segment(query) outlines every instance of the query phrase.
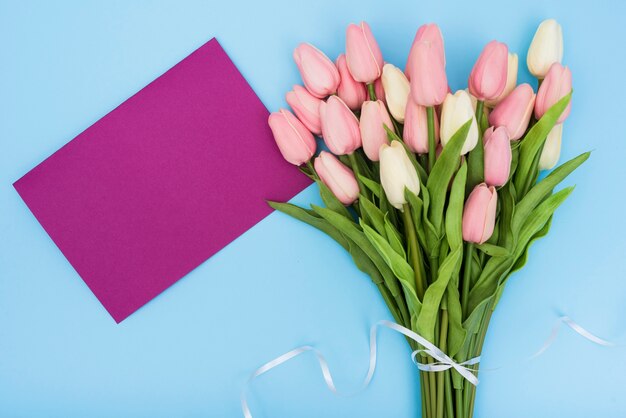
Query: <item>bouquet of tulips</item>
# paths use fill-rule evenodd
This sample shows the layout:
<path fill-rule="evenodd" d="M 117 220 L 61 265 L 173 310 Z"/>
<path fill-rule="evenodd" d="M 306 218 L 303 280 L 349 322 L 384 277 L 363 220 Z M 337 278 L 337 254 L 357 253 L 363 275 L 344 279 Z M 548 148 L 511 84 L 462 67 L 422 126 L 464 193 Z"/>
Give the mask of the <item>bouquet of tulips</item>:
<path fill-rule="evenodd" d="M 573 190 L 572 186 L 555 192 L 555 187 L 590 156 L 586 152 L 540 177 L 540 171 L 553 169 L 560 155 L 562 124 L 569 114 L 572 89 L 571 70 L 561 65 L 563 44 L 560 24 L 551 19 L 541 23 L 532 41 L 527 57 L 528 70 L 538 79 L 537 94 L 529 83 L 517 85 L 518 58 L 504 43 L 493 41 L 485 46 L 469 75 L 468 89 L 452 93 L 448 87 L 443 37 L 437 25 L 427 24 L 418 29 L 404 71 L 385 61 L 367 22 L 347 26 L 346 51 L 333 63 L 324 53 L 309 44 L 300 44 L 293 55 L 304 82 L 285 95 L 294 113 L 284 109 L 270 115 L 269 124 L 282 155 L 318 184 L 325 207 L 302 208 L 288 203 L 270 202 L 271 206 L 328 234 L 351 255 L 356 266 L 373 279 L 396 322 L 428 340 L 455 362 L 469 368 L 474 376 L 478 374 L 477 358 L 481 352 L 489 321 L 509 276 L 526 264 L 530 243 L 548 233 L 555 210 Z M 423 418 L 461 418 L 472 417 L 476 386 L 452 367 L 432 367 L 436 361 L 413 340 L 408 339 L 419 360 Z M 321 136 L 326 149 L 315 156 L 318 145 L 315 136 Z"/>

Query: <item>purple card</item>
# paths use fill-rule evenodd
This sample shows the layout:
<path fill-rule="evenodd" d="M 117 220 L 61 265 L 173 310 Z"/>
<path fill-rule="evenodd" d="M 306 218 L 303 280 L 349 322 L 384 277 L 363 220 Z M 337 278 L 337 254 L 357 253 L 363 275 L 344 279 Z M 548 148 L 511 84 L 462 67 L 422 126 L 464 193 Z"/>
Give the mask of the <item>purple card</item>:
<path fill-rule="evenodd" d="M 16 182 L 14 186 L 35 216 L 78 273 L 115 320 L 120 322 L 258 222 L 271 212 L 264 199 L 286 201 L 309 184 L 309 180 L 281 158 L 267 124 L 268 112 L 216 40 L 212 39 L 75 138 Z"/>

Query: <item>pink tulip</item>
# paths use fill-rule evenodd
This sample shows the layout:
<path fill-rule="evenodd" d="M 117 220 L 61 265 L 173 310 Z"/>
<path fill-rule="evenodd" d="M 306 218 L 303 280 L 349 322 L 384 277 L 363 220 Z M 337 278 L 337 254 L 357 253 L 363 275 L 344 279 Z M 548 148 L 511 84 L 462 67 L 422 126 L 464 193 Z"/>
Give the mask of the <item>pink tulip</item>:
<path fill-rule="evenodd" d="M 420 154 L 426 154 L 429 150 L 427 116 L 427 112 L 426 108 L 415 103 L 409 95 L 406 107 L 403 134 L 403 139 L 407 146 L 412 152 Z M 436 112 L 434 112 L 435 122 L 435 144 L 439 144 L 439 125 Z"/>
<path fill-rule="evenodd" d="M 335 93 L 340 82 L 340 76 L 338 70 L 330 59 L 321 51 L 310 44 L 306 43 L 301 43 L 294 51 L 293 56 L 302 78 L 305 86 L 311 94 L 319 98 L 323 98 L 331 94 Z"/>
<path fill-rule="evenodd" d="M 337 96 L 330 96 L 326 102 L 320 103 L 320 113 L 322 129 L 322 134 L 325 142 L 330 151 L 336 155 L 341 155 L 350 154 L 361 146 L 361 136 L 359 128 L 359 122 L 357 118 L 342 100 Z"/>
<path fill-rule="evenodd" d="M 479 100 L 494 100 L 504 91 L 507 81 L 508 69 L 508 49 L 506 44 L 498 42 L 494 40 L 488 43 L 482 51 L 471 72 L 468 82 L 470 93 Z"/>
<path fill-rule="evenodd" d="M 321 180 L 344 205 L 350 205 L 359 197 L 359 187 L 354 174 L 350 169 L 343 164 L 332 154 L 322 150 L 314 162 L 314 167 Z"/>
<path fill-rule="evenodd" d="M 496 127 L 506 127 L 511 140 L 518 140 L 524 135 L 528 126 L 535 102 L 535 95 L 532 87 L 525 83 L 518 86 L 492 110 L 489 116 L 489 123 Z"/>
<path fill-rule="evenodd" d="M 316 149 L 316 143 L 314 138 L 310 131 L 290 112 L 281 108 L 278 112 L 271 113 L 269 117 L 268 122 L 280 151 L 284 158 L 290 163 L 298 166 L 310 160 Z"/>
<path fill-rule="evenodd" d="M 487 241 L 491 236 L 494 230 L 497 204 L 497 193 L 495 187 L 486 185 L 484 182 L 474 187 L 465 204 L 462 221 L 462 229 L 463 239 L 468 242 L 481 244 Z"/>
<path fill-rule="evenodd" d="M 389 142 L 386 131 L 382 125 L 385 125 L 394 132 L 394 127 L 384 104 L 380 99 L 376 101 L 368 101 L 364 102 L 361 109 L 360 122 L 360 129 L 363 146 L 366 155 L 372 161 L 379 161 L 379 151 L 382 144 L 389 144 Z"/>
<path fill-rule="evenodd" d="M 340 74 L 341 81 L 337 90 L 337 94 L 346 104 L 351 110 L 355 110 L 359 109 L 364 101 L 367 100 L 367 92 L 364 84 L 354 80 L 347 66 L 346 56 L 342 54 L 337 58 L 336 65 Z"/>
<path fill-rule="evenodd" d="M 286 94 L 286 101 L 292 108 L 299 119 L 305 126 L 311 132 L 318 135 L 321 133 L 321 123 L 319 113 L 319 107 L 321 100 L 309 93 L 309 91 L 301 86 L 295 85 L 292 90 Z"/>
<path fill-rule="evenodd" d="M 382 81 L 382 78 L 379 78 L 375 80 L 374 84 L 374 88 L 377 100 L 381 100 L 384 103 L 386 103 L 386 97 Z M 371 98 L 368 91 L 368 98 L 369 100 L 373 100 L 372 96 Z"/>
<path fill-rule="evenodd" d="M 562 98 L 571 92 L 572 88 L 572 75 L 570 69 L 555 61 L 551 66 L 538 91 L 535 103 L 535 117 L 539 119 L 555 104 Z M 571 110 L 571 101 L 559 118 L 557 124 L 561 123 L 568 117 Z"/>
<path fill-rule="evenodd" d="M 448 91 L 448 87 L 444 64 L 441 58 L 441 52 L 439 48 L 436 44 L 426 41 L 422 41 L 414 44 L 410 65 L 411 94 L 415 102 L 420 105 L 427 107 L 438 105 L 444 101 Z"/>
<path fill-rule="evenodd" d="M 418 43 L 425 41 L 429 42 L 434 45 L 439 52 L 445 69 L 446 60 L 445 62 L 444 42 L 440 28 L 434 23 L 421 25 L 416 34 L 411 48 L 409 54 L 405 68 L 405 74 L 410 80 L 411 64 L 413 60 L 414 51 Z"/>
<path fill-rule="evenodd" d="M 369 26 L 366 22 L 361 22 L 360 25 L 350 24 L 347 29 L 346 36 L 346 54 L 347 64 L 354 79 L 357 81 L 365 83 L 371 83 L 382 75 L 383 60 L 382 54 Z"/>
<path fill-rule="evenodd" d="M 508 132 L 505 127 L 490 127 L 484 134 L 484 173 L 485 181 L 488 185 L 498 187 L 503 186 L 508 180 L 511 166 L 512 154 Z"/>

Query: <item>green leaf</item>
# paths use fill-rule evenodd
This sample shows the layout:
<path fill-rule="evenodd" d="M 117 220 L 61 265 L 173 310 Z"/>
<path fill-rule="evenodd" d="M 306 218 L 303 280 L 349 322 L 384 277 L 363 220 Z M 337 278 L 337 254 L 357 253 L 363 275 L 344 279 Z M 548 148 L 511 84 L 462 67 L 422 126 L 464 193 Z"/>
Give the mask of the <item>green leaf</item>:
<path fill-rule="evenodd" d="M 546 236 L 549 231 L 551 226 L 552 219 L 551 217 L 544 226 L 538 233 L 533 236 L 526 246 L 522 254 L 516 261 L 512 268 L 511 272 L 514 272 L 522 268 L 527 262 L 528 254 L 529 249 L 534 242 L 538 239 Z"/>
<path fill-rule="evenodd" d="M 408 190 L 405 189 L 405 197 L 409 205 L 413 222 L 416 228 L 419 244 L 424 248 L 426 248 L 426 241 L 424 229 L 424 224 L 422 221 L 422 217 L 423 201 L 416 195 Z"/>
<path fill-rule="evenodd" d="M 459 167 L 460 152 L 464 144 L 472 122 L 472 118 L 460 127 L 443 149 L 432 170 L 428 178 L 427 184 L 427 188 L 430 194 L 430 207 L 428 217 L 437 232 L 443 230 L 443 214 L 447 191 L 452 177 Z"/>
<path fill-rule="evenodd" d="M 385 239 L 373 229 L 367 225 L 363 224 L 363 230 L 366 237 L 376 249 L 393 272 L 402 285 L 409 309 L 410 313 L 420 314 L 421 304 L 418 299 L 415 288 L 415 278 L 413 269 L 404 258 L 397 254 Z"/>
<path fill-rule="evenodd" d="M 400 234 L 395 227 L 389 220 L 388 215 L 385 215 L 384 220 L 384 225 L 385 235 L 390 245 L 402 258 L 406 259 L 406 253 L 402 241 Z"/>
<path fill-rule="evenodd" d="M 334 227 L 324 219 L 316 216 L 314 212 L 289 203 L 285 203 L 270 201 L 267 203 L 273 208 L 310 225 L 324 232 L 340 244 L 346 251 L 349 247 L 348 240 Z"/>
<path fill-rule="evenodd" d="M 533 127 L 528 132 L 522 141 L 519 150 L 519 159 L 514 180 L 515 188 L 522 197 L 531 185 L 530 182 L 534 177 L 535 173 L 531 172 L 534 161 L 541 149 L 549 132 L 555 125 L 558 119 L 569 103 L 571 98 L 572 92 L 570 92 L 551 107 Z"/>
<path fill-rule="evenodd" d="M 315 181 L 318 185 L 320 193 L 322 200 L 327 207 L 337 213 L 340 214 L 349 219 L 352 219 L 352 216 L 345 206 L 341 203 L 325 184 L 319 180 Z"/>
<path fill-rule="evenodd" d="M 385 216 L 381 210 L 376 207 L 373 203 L 364 196 L 360 194 L 359 202 L 361 209 L 362 215 L 366 216 L 369 224 L 370 224 L 380 233 L 384 235 L 385 233 Z"/>
<path fill-rule="evenodd" d="M 533 187 L 516 206 L 511 228 L 515 237 L 519 233 L 519 229 L 526 220 L 531 212 L 554 188 L 557 185 L 579 166 L 588 159 L 590 153 L 586 152 L 574 158 L 563 164 L 554 170 L 540 182 Z"/>
<path fill-rule="evenodd" d="M 454 179 L 451 190 L 446 216 L 445 223 L 447 239 L 450 247 L 454 250 L 463 246 L 462 229 L 462 220 L 465 195 L 465 185 L 467 174 L 467 166 L 466 162 L 463 162 Z"/>
<path fill-rule="evenodd" d="M 428 287 L 425 293 L 420 314 L 417 321 L 418 331 L 423 337 L 432 342 L 435 342 L 435 324 L 438 316 L 441 300 L 451 278 L 457 275 L 461 266 L 462 248 L 457 248 L 448 255 L 439 268 L 437 280 Z"/>
<path fill-rule="evenodd" d="M 380 198 L 381 192 L 381 185 L 378 183 L 362 175 L 359 175 L 359 178 L 363 184 L 369 190 L 378 198 Z"/>
<path fill-rule="evenodd" d="M 462 310 L 460 302 L 460 297 L 458 289 L 458 280 L 450 280 L 447 287 L 446 294 L 448 317 L 448 344 L 447 353 L 450 357 L 454 357 L 464 343 L 467 333 L 462 324 Z"/>
<path fill-rule="evenodd" d="M 383 277 L 386 285 L 394 297 L 400 295 L 400 289 L 396 278 L 391 270 L 379 253 L 372 245 L 363 232 L 354 222 L 335 212 L 329 209 L 312 205 L 313 210 L 346 236 L 356 244 L 372 261 Z"/>
<path fill-rule="evenodd" d="M 487 243 L 476 245 L 476 248 L 488 255 L 492 257 L 505 257 L 510 255 L 510 251 L 506 248 L 491 244 Z"/>

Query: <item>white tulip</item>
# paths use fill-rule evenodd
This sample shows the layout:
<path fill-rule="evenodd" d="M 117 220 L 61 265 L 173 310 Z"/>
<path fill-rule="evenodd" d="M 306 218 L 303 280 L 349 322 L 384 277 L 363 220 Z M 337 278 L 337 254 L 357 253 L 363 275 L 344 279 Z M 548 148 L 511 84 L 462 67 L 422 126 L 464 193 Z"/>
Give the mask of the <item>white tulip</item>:
<path fill-rule="evenodd" d="M 396 208 L 402 210 L 403 205 L 407 203 L 405 196 L 405 188 L 417 195 L 420 190 L 420 184 L 417 172 L 410 160 L 403 145 L 398 141 L 392 141 L 391 145 L 383 144 L 380 148 L 380 174 L 381 184 L 390 203 Z"/>
<path fill-rule="evenodd" d="M 554 126 L 547 136 L 538 165 L 540 170 L 548 170 L 553 168 L 558 162 L 560 155 L 563 124 L 559 124 Z"/>
<path fill-rule="evenodd" d="M 463 155 L 472 150 L 477 145 L 479 133 L 475 114 L 470 96 L 465 90 L 459 90 L 453 95 L 448 93 L 443 103 L 441 115 L 440 136 L 441 142 L 444 147 L 461 126 L 471 119 L 472 121 L 468 134 L 460 154 Z"/>
<path fill-rule="evenodd" d="M 498 103 L 504 99 L 516 86 L 517 82 L 518 70 L 518 55 L 514 53 L 509 52 L 508 56 L 507 73 L 507 79 L 505 87 L 503 91 L 496 99 L 490 100 L 486 100 L 485 103 L 486 106 L 493 107 Z"/>
<path fill-rule="evenodd" d="M 547 19 L 540 24 L 534 36 L 528 51 L 527 60 L 527 65 L 530 72 L 537 78 L 543 79 L 553 63 L 562 61 L 563 53 L 563 41 L 562 28 L 555 19 Z"/>
<path fill-rule="evenodd" d="M 401 123 L 404 122 L 407 101 L 410 91 L 410 85 L 408 80 L 403 71 L 391 64 L 386 64 L 383 67 L 382 80 L 383 87 L 388 108 L 394 119 Z"/>

